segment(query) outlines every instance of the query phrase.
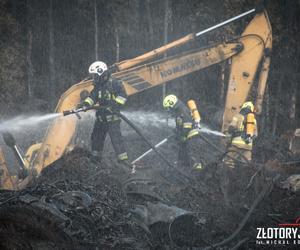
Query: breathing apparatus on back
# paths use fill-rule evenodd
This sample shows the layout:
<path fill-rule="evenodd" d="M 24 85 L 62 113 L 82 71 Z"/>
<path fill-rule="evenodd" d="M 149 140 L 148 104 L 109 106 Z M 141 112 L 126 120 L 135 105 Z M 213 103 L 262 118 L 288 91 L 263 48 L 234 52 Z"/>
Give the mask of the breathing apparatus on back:
<path fill-rule="evenodd" d="M 192 118 L 194 122 L 194 127 L 197 128 L 201 128 L 200 124 L 201 118 L 200 114 L 197 108 L 197 106 L 194 100 L 193 101 L 192 99 L 188 101 L 187 104 L 190 110 Z"/>
<path fill-rule="evenodd" d="M 254 106 L 252 102 L 245 102 L 242 106 L 240 112 L 244 117 L 244 131 L 245 135 L 247 138 L 251 138 L 254 136 L 256 121 L 254 113 Z"/>

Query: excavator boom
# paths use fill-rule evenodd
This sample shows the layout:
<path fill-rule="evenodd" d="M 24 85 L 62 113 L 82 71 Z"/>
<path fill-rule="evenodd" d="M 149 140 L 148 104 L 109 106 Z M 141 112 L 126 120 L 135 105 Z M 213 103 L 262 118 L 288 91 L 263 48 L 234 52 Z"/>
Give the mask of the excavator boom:
<path fill-rule="evenodd" d="M 205 68 L 228 59 L 241 51 L 243 46 L 239 43 L 229 43 L 227 44 L 222 44 L 204 49 L 199 49 L 169 58 L 156 61 L 152 63 L 136 67 L 129 70 L 118 72 L 111 76 L 122 80 L 128 96 L 138 93 L 147 89 L 188 74 L 195 71 Z M 42 169 L 61 157 L 67 148 L 76 132 L 77 118 L 76 116 L 58 117 L 49 128 L 38 155 L 33 164 L 33 168 L 38 175 Z M 73 109 L 80 101 L 80 94 L 84 91 L 91 91 L 93 87 L 92 81 L 84 81 L 74 85 L 62 95 L 55 111 L 61 113 L 65 110 Z"/>
<path fill-rule="evenodd" d="M 125 70 L 133 67 L 146 61 L 154 58 L 167 52 L 171 49 L 173 49 L 179 46 L 181 46 L 192 41 L 201 36 L 205 34 L 221 27 L 235 21 L 251 14 L 255 12 L 256 10 L 257 9 L 252 9 L 247 11 L 215 25 L 206 29 L 196 33 L 192 33 L 172 42 L 169 43 L 161 47 L 134 58 L 119 62 L 114 64 L 114 67 L 116 67 L 118 71 Z"/>
<path fill-rule="evenodd" d="M 194 39 L 195 35 L 191 34 L 167 45 L 138 57 L 118 63 L 114 65 L 119 71 L 113 74 L 112 77 L 122 80 L 126 91 L 129 96 L 197 71 L 222 62 L 231 60 L 231 72 L 229 78 L 228 88 L 223 119 L 223 131 L 226 129 L 234 114 L 239 112 L 239 108 L 245 100 L 249 98 L 250 89 L 254 86 L 254 80 L 258 78 L 258 83 L 256 101 L 256 108 L 261 110 L 262 99 L 264 94 L 270 61 L 269 55 L 264 52 L 271 49 L 272 43 L 272 38 L 271 27 L 267 15 L 264 11 L 263 13 L 257 14 L 246 28 L 242 36 L 228 43 L 220 43 L 204 48 L 200 48 L 171 56 L 141 65 L 141 63 L 160 55 L 170 49 L 186 43 Z M 45 137 L 37 150 L 30 150 L 35 152 L 34 158 L 27 152 L 28 159 L 32 159 L 29 164 L 28 168 L 32 174 L 12 189 L 18 189 L 24 186 L 34 175 L 39 175 L 42 170 L 58 159 L 67 151 L 73 147 L 73 140 L 76 134 L 78 118 L 74 115 L 58 117 L 48 128 Z M 93 88 L 92 80 L 83 80 L 83 81 L 70 87 L 61 97 L 56 108 L 55 112 L 60 113 L 66 110 L 74 109 L 78 103 L 80 103 L 84 92 L 90 92 Z M 257 71 L 260 65 L 262 69 L 258 75 Z"/>
<path fill-rule="evenodd" d="M 128 95 L 132 95 L 147 89 L 178 78 L 193 72 L 200 70 L 228 59 L 240 52 L 243 48 L 242 43 L 224 43 L 204 49 L 199 49 L 163 59 L 131 69 L 113 74 L 113 76 L 123 81 L 126 90 Z"/>

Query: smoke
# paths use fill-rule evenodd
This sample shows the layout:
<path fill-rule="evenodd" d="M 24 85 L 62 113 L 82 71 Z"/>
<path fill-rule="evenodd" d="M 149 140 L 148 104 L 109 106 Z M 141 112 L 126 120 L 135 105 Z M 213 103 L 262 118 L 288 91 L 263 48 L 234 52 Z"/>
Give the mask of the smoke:
<path fill-rule="evenodd" d="M 41 115 L 37 115 L 27 116 L 23 115 L 15 117 L 5 121 L 0 122 L 0 132 L 7 131 L 13 131 L 15 132 L 22 131 L 25 129 L 35 127 L 43 123 L 53 119 L 59 116 L 61 116 L 61 114 L 57 113 L 50 113 L 52 114 Z"/>

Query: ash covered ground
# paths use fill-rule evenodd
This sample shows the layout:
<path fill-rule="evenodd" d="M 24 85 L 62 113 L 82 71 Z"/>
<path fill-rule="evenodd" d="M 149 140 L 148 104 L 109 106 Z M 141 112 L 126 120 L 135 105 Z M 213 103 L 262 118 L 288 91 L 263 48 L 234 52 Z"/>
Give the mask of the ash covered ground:
<path fill-rule="evenodd" d="M 241 165 L 233 170 L 227 170 L 222 164 L 221 155 L 203 141 L 199 141 L 199 150 L 207 160 L 208 164 L 203 171 L 193 171 L 189 169 L 179 168 L 175 165 L 177 150 L 176 144 L 173 140 L 159 149 L 175 166 L 170 168 L 153 153 L 138 164 L 136 173 L 132 174 L 130 170 L 116 162 L 113 150 L 108 139 L 102 161 L 92 156 L 89 150 L 89 135 L 93 122 L 89 122 L 79 128 L 77 140 L 78 147 L 44 170 L 36 182 L 24 190 L 16 192 L 1 191 L 0 202 L 0 215 L 1 249 L 254 249 L 259 248 L 256 244 L 257 227 L 277 227 L 279 223 L 292 222 L 300 215 L 300 203 L 299 194 L 283 188 L 281 184 L 289 175 L 285 172 L 271 169 L 259 164 Z M 170 128 L 166 126 L 159 130 L 155 124 L 157 120 L 153 117 L 138 125 L 153 144 L 170 134 Z M 132 159 L 148 149 L 145 143 L 124 124 L 123 129 L 127 147 Z M 206 135 L 210 140 L 217 144 L 219 139 L 214 136 Z M 226 179 L 229 182 L 227 192 L 225 187 Z M 225 148 L 220 147 L 221 152 Z"/>

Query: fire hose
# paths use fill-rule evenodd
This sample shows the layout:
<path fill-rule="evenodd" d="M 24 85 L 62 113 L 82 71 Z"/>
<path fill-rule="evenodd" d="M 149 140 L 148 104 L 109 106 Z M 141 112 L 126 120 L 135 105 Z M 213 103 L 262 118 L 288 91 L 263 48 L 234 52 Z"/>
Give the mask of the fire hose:
<path fill-rule="evenodd" d="M 117 115 L 123 120 L 139 135 L 154 152 L 170 167 L 173 168 L 173 164 L 168 161 L 156 148 L 142 133 L 129 119 L 120 112 L 119 111 L 109 110 L 112 114 L 116 114 Z M 65 116 L 73 114 L 77 114 L 80 112 L 84 112 L 90 110 L 96 110 L 103 109 L 107 109 L 107 107 L 93 106 L 86 108 L 80 108 L 71 110 L 63 111 L 63 115 Z"/>
<path fill-rule="evenodd" d="M 141 155 L 131 162 L 131 164 L 133 164 L 137 162 L 153 151 L 153 149 L 151 148 L 145 152 Z M 164 144 L 165 143 L 172 137 L 175 135 L 170 135 L 170 136 L 165 138 L 155 145 L 154 147 L 157 148 Z"/>
<path fill-rule="evenodd" d="M 178 174 L 187 179 L 187 182 L 183 182 L 186 184 L 192 181 L 192 179 L 178 169 L 174 167 L 174 165 L 165 158 L 156 148 L 142 133 L 129 119 L 120 112 L 109 109 L 110 112 L 117 115 L 129 125 L 146 143 L 166 164 L 169 168 L 172 168 L 172 170 L 177 172 Z M 108 109 L 106 108 L 108 107 L 92 106 L 91 107 L 87 107 L 75 109 L 71 110 L 63 111 L 63 115 L 65 116 L 73 114 L 75 114 L 80 117 L 78 113 L 80 112 L 84 112 L 90 110 Z M 190 186 L 194 189 L 196 188 L 193 188 L 191 184 Z M 169 179 L 167 178 L 163 176 L 164 178 Z"/>

